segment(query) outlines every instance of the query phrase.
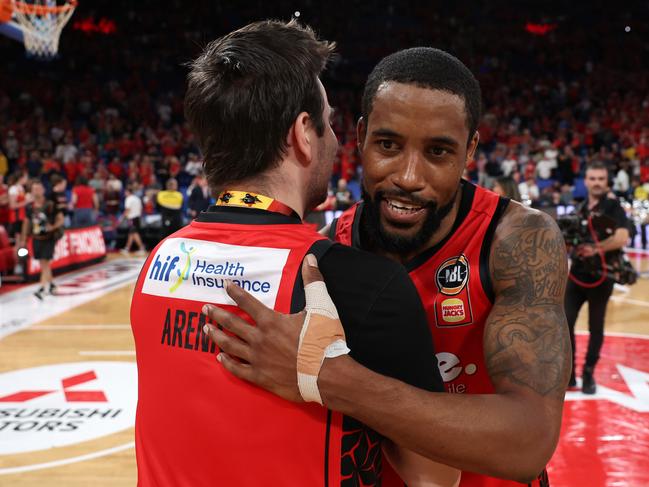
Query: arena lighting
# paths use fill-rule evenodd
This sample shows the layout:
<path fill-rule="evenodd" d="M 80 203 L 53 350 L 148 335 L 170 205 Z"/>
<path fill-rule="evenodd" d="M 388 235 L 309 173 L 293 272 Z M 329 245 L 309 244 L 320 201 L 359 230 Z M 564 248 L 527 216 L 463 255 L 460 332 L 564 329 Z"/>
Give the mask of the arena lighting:
<path fill-rule="evenodd" d="M 73 30 L 79 30 L 86 33 L 98 33 L 106 35 L 114 34 L 117 29 L 116 24 L 113 20 L 102 17 L 97 22 L 91 17 L 86 17 L 86 18 L 78 20 L 73 23 Z"/>
<path fill-rule="evenodd" d="M 525 26 L 525 30 L 529 33 L 535 35 L 544 36 L 557 28 L 557 24 L 537 24 L 532 22 L 528 22 Z"/>
<path fill-rule="evenodd" d="M 27 256 L 28 254 L 28 249 L 26 248 L 19 248 L 17 252 L 17 254 L 19 258 L 23 258 Z"/>
<path fill-rule="evenodd" d="M 627 25 L 624 30 L 625 30 L 626 33 L 629 33 L 631 31 L 631 27 Z"/>
<path fill-rule="evenodd" d="M 295 11 L 293 15 L 295 16 L 293 17 L 299 18 L 301 14 L 301 12 L 299 11 Z"/>

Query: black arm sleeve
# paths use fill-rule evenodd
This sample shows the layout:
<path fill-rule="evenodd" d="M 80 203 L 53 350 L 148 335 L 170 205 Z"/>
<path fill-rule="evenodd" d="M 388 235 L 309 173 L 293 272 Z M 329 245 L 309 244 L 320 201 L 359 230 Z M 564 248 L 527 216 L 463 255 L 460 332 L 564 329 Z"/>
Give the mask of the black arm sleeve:
<path fill-rule="evenodd" d="M 417 387 L 432 391 L 443 391 L 443 386 L 437 365 L 431 334 L 428 325 L 426 315 L 415 287 L 404 268 L 400 265 L 383 257 L 336 244 L 329 249 L 320 262 L 320 269 L 324 276 L 328 290 L 337 308 L 344 327 L 348 344 L 353 358 L 363 365 L 378 373 L 400 380 Z"/>

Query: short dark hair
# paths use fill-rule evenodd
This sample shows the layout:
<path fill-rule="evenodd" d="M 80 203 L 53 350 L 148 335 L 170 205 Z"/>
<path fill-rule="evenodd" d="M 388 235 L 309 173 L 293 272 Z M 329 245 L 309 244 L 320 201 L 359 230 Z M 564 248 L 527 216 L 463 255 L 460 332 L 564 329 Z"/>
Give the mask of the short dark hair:
<path fill-rule="evenodd" d="M 593 170 L 606 170 L 608 174 L 609 170 L 609 169 L 606 163 L 600 160 L 596 160 L 589 162 L 586 167 L 585 172 L 592 169 Z"/>
<path fill-rule="evenodd" d="M 279 162 L 286 152 L 286 135 L 300 112 L 308 112 L 320 137 L 325 133 L 322 115 L 324 100 L 316 81 L 333 53 L 334 44 L 318 39 L 313 30 L 294 21 L 286 22 L 267 20 L 253 23 L 209 43 L 198 58 L 192 62 L 185 99 L 185 115 L 203 153 L 205 174 L 212 189 L 220 188 L 228 182 L 243 180 L 262 173 Z"/>
<path fill-rule="evenodd" d="M 379 62 L 370 74 L 365 85 L 362 101 L 362 115 L 366 122 L 372 110 L 373 103 L 377 90 L 383 83 L 391 81 L 407 84 L 413 84 L 419 87 L 445 91 L 452 93 L 463 99 L 467 116 L 467 126 L 469 130 L 469 142 L 477 130 L 481 115 L 481 90 L 478 82 L 472 73 L 460 60 L 446 52 L 435 48 L 425 47 L 416 47 L 399 51 L 384 58 Z"/>

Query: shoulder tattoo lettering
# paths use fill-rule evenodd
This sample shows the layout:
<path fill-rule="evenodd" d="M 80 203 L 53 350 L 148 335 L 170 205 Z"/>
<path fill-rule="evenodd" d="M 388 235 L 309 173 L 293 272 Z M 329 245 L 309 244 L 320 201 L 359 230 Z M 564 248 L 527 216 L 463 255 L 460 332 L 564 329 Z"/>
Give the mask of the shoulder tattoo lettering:
<path fill-rule="evenodd" d="M 497 384 L 503 381 L 525 386 L 544 396 L 552 394 L 562 397 L 570 365 L 570 345 L 563 303 L 567 274 L 567 262 L 564 242 L 556 225 L 547 215 L 525 211 L 524 215 L 511 217 L 504 232 L 504 236 L 495 240 L 490 261 L 497 297 L 485 331 L 485 356 L 492 380 Z"/>

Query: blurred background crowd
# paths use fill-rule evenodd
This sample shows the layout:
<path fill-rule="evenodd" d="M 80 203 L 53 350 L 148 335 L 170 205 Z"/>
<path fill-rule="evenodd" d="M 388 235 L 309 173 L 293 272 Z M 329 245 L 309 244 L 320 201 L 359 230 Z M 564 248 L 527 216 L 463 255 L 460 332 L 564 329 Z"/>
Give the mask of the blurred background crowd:
<path fill-rule="evenodd" d="M 466 178 L 547 211 L 569 207 L 586 196 L 583 179 L 585 165 L 596 159 L 608 164 L 612 192 L 629 202 L 626 207 L 635 219 L 638 245 L 646 247 L 646 209 L 649 185 L 649 24 L 633 22 L 642 12 L 642 2 L 629 2 L 623 10 L 607 2 L 589 9 L 558 2 L 532 2 L 523 12 L 512 8 L 510 1 L 431 3 L 350 0 L 336 7 L 326 2 L 303 2 L 302 11 L 296 13 L 294 3 L 282 0 L 269 5 L 253 2 L 235 13 L 216 2 L 172 0 L 163 4 L 149 0 L 128 3 L 101 0 L 81 3 L 61 39 L 61 57 L 45 64 L 26 59 L 19 44 L 0 38 L 0 57 L 4 60 L 0 75 L 0 222 L 12 239 L 29 200 L 29 182 L 38 179 L 65 213 L 67 226 L 101 225 L 108 248 L 118 249 L 126 245 L 129 221 L 138 216 L 144 244 L 150 246 L 209 206 L 211 197 L 201 172 L 201 154 L 182 116 L 186 65 L 206 42 L 260 16 L 288 19 L 292 15 L 313 26 L 323 38 L 337 41 L 339 55 L 323 77 L 335 110 L 334 128 L 341 144 L 328 197 L 319 210 L 343 210 L 359 198 L 361 169 L 356 149 L 355 125 L 360 111 L 360 97 L 366 76 L 380 58 L 400 48 L 422 45 L 440 47 L 459 57 L 476 75 L 484 92 L 479 152 L 466 168 Z M 363 30 L 353 23 L 362 16 Z M 102 30 L 87 26 L 113 26 Z"/>

